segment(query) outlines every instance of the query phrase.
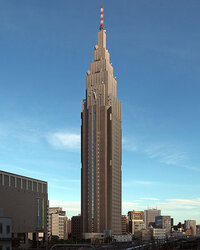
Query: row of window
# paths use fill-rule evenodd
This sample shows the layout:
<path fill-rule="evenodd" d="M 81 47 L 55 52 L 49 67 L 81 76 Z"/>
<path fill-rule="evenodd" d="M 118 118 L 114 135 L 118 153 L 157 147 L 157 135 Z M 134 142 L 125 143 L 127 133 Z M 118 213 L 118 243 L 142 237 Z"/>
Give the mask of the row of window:
<path fill-rule="evenodd" d="M 0 234 L 3 234 L 4 232 L 4 228 L 2 223 L 0 223 Z M 10 225 L 6 225 L 6 234 L 10 234 Z"/>
<path fill-rule="evenodd" d="M 47 184 L 45 184 L 38 182 L 30 180 L 23 178 L 12 176 L 0 173 L 0 185 L 12 187 L 26 190 L 30 190 L 31 191 L 47 193 Z"/>

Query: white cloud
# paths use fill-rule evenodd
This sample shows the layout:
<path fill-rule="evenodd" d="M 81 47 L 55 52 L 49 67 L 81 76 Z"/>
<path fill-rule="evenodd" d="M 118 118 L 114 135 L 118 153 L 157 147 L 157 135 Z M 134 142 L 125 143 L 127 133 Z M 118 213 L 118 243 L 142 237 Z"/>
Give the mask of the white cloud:
<path fill-rule="evenodd" d="M 155 159 L 161 163 L 163 163 L 167 165 L 174 165 L 193 170 L 198 171 L 200 171 L 200 169 L 196 167 L 185 166 L 185 162 L 189 159 L 186 153 L 178 149 L 174 145 L 164 144 L 154 143 L 150 143 L 144 142 L 144 138 L 140 140 L 141 139 L 137 139 L 137 143 L 135 138 L 133 136 L 133 140 L 132 138 L 123 138 L 123 145 L 125 150 L 134 152 L 138 152 L 144 154 L 146 154 L 149 158 L 154 159 Z"/>
<path fill-rule="evenodd" d="M 160 200 L 158 198 L 150 197 L 146 197 L 144 198 L 140 198 L 141 201 L 144 200 L 156 201 Z"/>
<path fill-rule="evenodd" d="M 185 152 L 181 152 L 171 145 L 161 145 L 157 144 L 159 145 L 150 145 L 146 146 L 143 152 L 147 154 L 149 158 L 156 159 L 157 159 L 162 163 L 164 163 L 168 165 L 180 165 L 187 160 L 187 156 Z"/>
<path fill-rule="evenodd" d="M 126 201 L 122 202 L 122 214 L 126 215 L 128 212 L 129 211 L 135 210 L 139 210 L 140 208 L 138 204 L 139 203 L 133 202 L 124 202 Z"/>
<path fill-rule="evenodd" d="M 188 169 L 193 170 L 199 172 L 200 172 L 200 167 L 194 166 L 182 165 L 182 167 Z"/>
<path fill-rule="evenodd" d="M 158 182 L 146 181 L 138 180 L 140 181 L 135 181 L 135 184 L 140 185 L 146 186 L 150 186 L 160 184 Z"/>
<path fill-rule="evenodd" d="M 151 186 L 160 184 L 161 183 L 152 181 L 140 180 L 132 180 L 130 181 L 123 181 L 122 184 L 124 188 L 127 187 L 132 187 L 140 185 L 141 186 Z"/>
<path fill-rule="evenodd" d="M 195 198 L 197 199 L 168 199 L 164 202 L 159 203 L 157 204 L 160 208 L 171 211 L 174 210 L 188 210 L 197 208 L 200 209 L 200 198 Z"/>
<path fill-rule="evenodd" d="M 122 140 L 122 144 L 124 149 L 129 151 L 136 152 L 138 151 L 138 147 L 137 143 L 135 139 L 133 139 L 130 141 L 123 137 Z"/>
<path fill-rule="evenodd" d="M 49 134 L 47 137 L 48 142 L 53 146 L 60 149 L 70 149 L 75 150 L 80 149 L 80 134 L 74 133 L 67 133 L 61 132 L 57 132 L 55 133 Z"/>

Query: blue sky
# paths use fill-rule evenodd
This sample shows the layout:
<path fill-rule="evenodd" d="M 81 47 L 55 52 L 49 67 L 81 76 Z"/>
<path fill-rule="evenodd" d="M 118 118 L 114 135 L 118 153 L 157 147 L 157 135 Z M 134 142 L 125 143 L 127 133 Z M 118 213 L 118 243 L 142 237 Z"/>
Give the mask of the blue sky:
<path fill-rule="evenodd" d="M 137 210 L 152 207 L 160 208 L 163 215 L 170 215 L 178 222 L 187 219 L 196 219 L 200 224 L 200 152 L 200 103 L 199 99 L 200 87 L 200 35 L 199 31 L 200 15 L 200 0 L 139 0 L 112 0 L 106 1 L 82 0 L 42 0 L 9 0 L 1 0 L 0 7 L 0 152 L 0 169 L 48 181 L 50 205 L 61 205 L 66 209 L 68 217 L 80 213 L 80 122 L 81 101 L 85 96 L 85 76 L 92 58 L 99 25 L 100 5 L 104 5 L 104 21 L 107 32 L 107 45 L 118 83 L 118 97 L 122 104 L 123 153 L 122 178 L 123 213 L 133 209 Z"/>

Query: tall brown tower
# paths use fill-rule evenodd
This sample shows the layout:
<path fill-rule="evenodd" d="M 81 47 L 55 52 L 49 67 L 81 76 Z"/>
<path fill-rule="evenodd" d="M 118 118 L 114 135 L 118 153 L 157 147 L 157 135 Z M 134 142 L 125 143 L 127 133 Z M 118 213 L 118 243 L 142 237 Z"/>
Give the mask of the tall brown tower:
<path fill-rule="evenodd" d="M 106 31 L 103 24 L 103 7 L 101 7 L 101 21 L 100 30 L 97 35 L 97 44 L 94 51 L 94 60 L 90 65 L 90 70 L 88 70 L 86 78 L 86 99 L 82 100 L 82 108 L 81 117 L 82 121 L 81 132 L 81 160 L 82 164 L 81 175 L 81 201 L 82 233 L 101 233 L 105 230 L 111 230 L 115 234 L 121 233 L 121 104 L 117 98 L 117 84 L 116 79 L 113 75 L 113 68 L 108 50 L 106 48 Z"/>

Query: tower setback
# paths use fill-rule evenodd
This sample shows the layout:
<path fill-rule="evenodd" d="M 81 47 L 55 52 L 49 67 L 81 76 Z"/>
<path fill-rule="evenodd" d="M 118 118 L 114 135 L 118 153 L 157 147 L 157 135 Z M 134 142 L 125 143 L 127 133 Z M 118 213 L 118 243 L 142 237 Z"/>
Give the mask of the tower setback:
<path fill-rule="evenodd" d="M 111 230 L 115 234 L 121 233 L 121 104 L 117 98 L 117 83 L 116 79 L 113 75 L 113 67 L 110 61 L 110 55 L 106 47 L 106 31 L 103 24 L 103 8 L 101 5 L 101 19 L 100 30 L 97 35 L 97 43 L 94 50 L 94 59 L 91 63 L 86 78 L 86 99 L 82 100 L 82 105 L 81 118 L 82 122 L 81 129 L 81 160 L 82 164 L 81 173 L 81 203 L 82 233 L 102 233 L 106 230 Z"/>

